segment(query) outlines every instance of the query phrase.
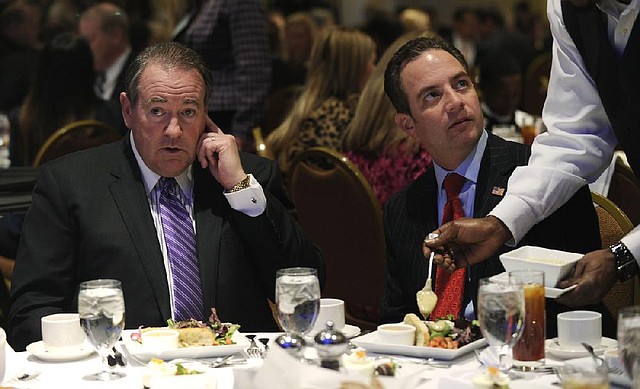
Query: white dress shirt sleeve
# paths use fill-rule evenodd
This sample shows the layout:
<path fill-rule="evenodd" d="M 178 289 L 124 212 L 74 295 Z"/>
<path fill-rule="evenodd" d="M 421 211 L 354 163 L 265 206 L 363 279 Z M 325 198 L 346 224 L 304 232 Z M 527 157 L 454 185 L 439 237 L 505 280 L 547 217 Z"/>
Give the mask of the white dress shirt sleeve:
<path fill-rule="evenodd" d="M 254 178 L 252 174 L 249 174 L 250 180 L 250 187 L 231 193 L 223 193 L 232 208 L 249 216 L 254 217 L 261 215 L 266 208 L 266 198 L 262 187 L 258 181 Z"/>
<path fill-rule="evenodd" d="M 547 95 L 543 110 L 543 119 L 548 131 L 536 137 L 528 165 L 516 169 L 509 180 L 507 195 L 490 214 L 500 219 L 511 232 L 516 243 L 536 224 L 551 214 L 571 198 L 580 187 L 597 179 L 611 160 L 617 141 L 593 81 L 586 68 L 581 56 L 565 28 L 560 4 L 562 0 L 549 0 L 547 11 L 551 30 L 554 40 L 551 73 Z"/>

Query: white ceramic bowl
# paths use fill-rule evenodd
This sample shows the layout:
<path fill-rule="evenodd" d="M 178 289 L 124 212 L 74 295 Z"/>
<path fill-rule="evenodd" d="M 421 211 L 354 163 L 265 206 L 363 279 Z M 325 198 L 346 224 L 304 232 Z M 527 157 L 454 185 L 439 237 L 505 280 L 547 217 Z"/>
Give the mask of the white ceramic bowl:
<path fill-rule="evenodd" d="M 380 343 L 403 345 L 414 345 L 415 339 L 415 327 L 402 323 L 391 323 L 389 324 L 383 324 L 378 326 L 377 329 L 378 336 Z"/>
<path fill-rule="evenodd" d="M 581 258 L 583 254 L 573 253 L 532 246 L 524 246 L 503 254 L 499 257 L 502 264 L 507 272 L 519 270 L 542 270 L 545 274 L 545 287 L 555 287 L 557 283 L 567 275 L 575 265 L 575 262 Z"/>
<path fill-rule="evenodd" d="M 152 329 L 142 332 L 142 344 L 145 350 L 161 351 L 168 350 L 177 349 L 179 345 L 179 331 L 170 329 Z"/>

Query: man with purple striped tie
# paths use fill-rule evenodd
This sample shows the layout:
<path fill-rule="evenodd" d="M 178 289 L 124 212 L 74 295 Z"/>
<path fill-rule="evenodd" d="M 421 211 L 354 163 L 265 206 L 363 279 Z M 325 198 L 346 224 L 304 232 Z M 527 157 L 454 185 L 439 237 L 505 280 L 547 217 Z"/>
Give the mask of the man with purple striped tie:
<path fill-rule="evenodd" d="M 123 117 L 130 133 L 121 141 L 58 159 L 41 167 L 30 211 L 25 220 L 14 276 L 8 333 L 12 347 L 21 351 L 30 343 L 41 339 L 40 318 L 51 313 L 77 310 L 77 287 L 80 281 L 99 278 L 115 278 L 122 282 L 126 311 L 126 328 L 165 325 L 167 319 L 205 318 L 214 306 L 222 320 L 240 324 L 244 331 L 273 331 L 278 329 L 267 302 L 274 299 L 276 271 L 281 268 L 300 266 L 317 268 L 322 282 L 324 275 L 324 260 L 292 217 L 293 207 L 285 194 L 279 169 L 275 162 L 239 151 L 234 136 L 223 133 L 207 115 L 207 101 L 210 94 L 211 75 L 195 52 L 177 43 L 163 43 L 144 50 L 133 62 L 127 72 L 125 90 L 120 96 Z"/>

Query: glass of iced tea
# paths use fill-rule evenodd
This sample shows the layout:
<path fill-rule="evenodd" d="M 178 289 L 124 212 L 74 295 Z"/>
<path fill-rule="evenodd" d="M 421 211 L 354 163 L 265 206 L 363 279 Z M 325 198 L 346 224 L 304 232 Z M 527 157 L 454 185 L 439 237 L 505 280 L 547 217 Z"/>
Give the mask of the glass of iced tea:
<path fill-rule="evenodd" d="M 521 270 L 509 272 L 509 284 L 522 285 L 524 293 L 525 303 L 525 319 L 524 330 L 519 340 L 513 348 L 513 367 L 524 371 L 532 370 L 545 364 L 545 341 L 546 337 L 545 324 L 545 303 L 544 272 L 533 270 Z"/>

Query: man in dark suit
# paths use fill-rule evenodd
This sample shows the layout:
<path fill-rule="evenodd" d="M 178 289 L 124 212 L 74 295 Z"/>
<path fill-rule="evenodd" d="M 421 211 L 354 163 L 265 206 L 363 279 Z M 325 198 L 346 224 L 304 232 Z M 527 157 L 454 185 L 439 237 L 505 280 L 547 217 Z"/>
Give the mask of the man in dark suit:
<path fill-rule="evenodd" d="M 102 120 L 113 126 L 116 126 L 124 132 L 126 131 L 120 112 L 119 96 L 124 89 L 124 83 L 125 71 L 136 55 L 132 50 L 130 38 L 130 21 L 125 11 L 113 3 L 101 2 L 93 5 L 83 11 L 78 22 L 78 33 L 87 39 L 90 45 L 94 60 L 94 69 L 96 73 L 94 88 L 97 97 L 104 102 L 105 107 Z"/>
<path fill-rule="evenodd" d="M 240 324 L 245 331 L 269 331 L 278 330 L 267 300 L 274 301 L 276 271 L 281 268 L 300 266 L 317 268 L 321 283 L 324 277 L 324 262 L 319 252 L 307 238 L 291 215 L 292 205 L 285 196 L 278 167 L 274 162 L 240 152 L 233 136 L 223 133 L 207 116 L 207 101 L 212 83 L 211 74 L 195 52 L 177 43 L 165 43 L 151 47 L 140 54 L 127 71 L 125 92 L 120 95 L 124 120 L 131 131 L 122 141 L 63 157 L 41 167 L 34 192 L 32 205 L 25 220 L 13 279 L 8 334 L 13 347 L 22 351 L 29 343 L 40 339 L 40 318 L 51 313 L 77 310 L 77 288 L 81 281 L 100 278 L 112 278 L 121 280 L 125 299 L 127 328 L 165 325 L 168 318 L 175 318 L 178 307 L 177 273 L 186 267 L 185 261 L 175 262 L 173 239 L 165 219 L 167 206 L 163 205 L 163 181 L 172 181 L 183 212 L 187 211 L 191 224 L 183 219 L 182 228 L 195 227 L 195 274 L 200 277 L 201 294 L 200 319 L 207 317 L 210 307 L 215 307 L 221 320 Z"/>
<path fill-rule="evenodd" d="M 422 249 L 424 237 L 439 226 L 447 197 L 443 188 L 444 177 L 456 172 L 465 178 L 459 196 L 466 216 L 483 217 L 503 198 L 510 173 L 518 166 L 526 164 L 530 153 L 528 146 L 506 141 L 483 130 L 483 117 L 476 91 L 468 73 L 466 63 L 461 53 L 449 43 L 440 38 L 417 38 L 399 49 L 389 63 L 385 73 L 385 91 L 396 108 L 395 123 L 420 142 L 433 157 L 434 165 L 408 187 L 388 201 L 384 210 L 384 221 L 388 254 L 386 290 L 383 302 L 382 322 L 399 322 L 407 312 L 419 313 L 415 293 L 423 287 L 427 278 L 428 261 L 424 257 Z M 588 188 L 584 187 L 568 204 L 534 228 L 522 243 L 575 252 L 585 252 L 600 246 L 597 216 L 592 205 Z M 489 260 L 466 268 L 460 312 L 451 312 L 457 316 L 475 317 L 478 280 L 505 271 L 496 255 Z M 564 309 L 548 299 L 547 304 L 547 336 L 555 336 L 556 326 L 553 313 Z M 434 286 L 438 283 L 438 274 L 434 266 Z M 572 230 L 567 229 L 567 220 L 572 220 Z M 447 300 L 441 293 L 438 300 Z M 512 249 L 503 246 L 503 252 Z"/>

